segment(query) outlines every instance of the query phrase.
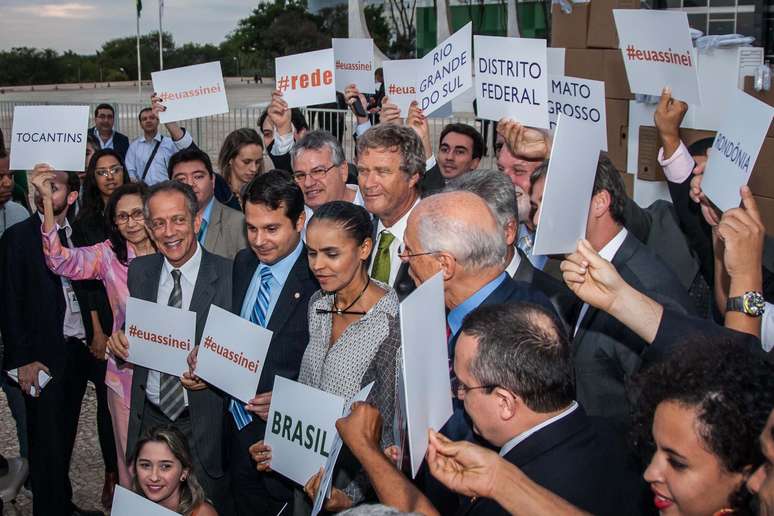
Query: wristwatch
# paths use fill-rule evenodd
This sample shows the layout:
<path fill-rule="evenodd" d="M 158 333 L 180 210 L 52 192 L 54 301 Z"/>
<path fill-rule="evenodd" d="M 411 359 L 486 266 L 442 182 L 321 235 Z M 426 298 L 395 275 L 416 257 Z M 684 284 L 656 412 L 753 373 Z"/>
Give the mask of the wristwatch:
<path fill-rule="evenodd" d="M 763 315 L 765 310 L 765 301 L 761 293 L 753 291 L 749 291 L 740 296 L 729 298 L 727 302 L 726 310 L 741 312 L 752 317 L 758 317 Z"/>

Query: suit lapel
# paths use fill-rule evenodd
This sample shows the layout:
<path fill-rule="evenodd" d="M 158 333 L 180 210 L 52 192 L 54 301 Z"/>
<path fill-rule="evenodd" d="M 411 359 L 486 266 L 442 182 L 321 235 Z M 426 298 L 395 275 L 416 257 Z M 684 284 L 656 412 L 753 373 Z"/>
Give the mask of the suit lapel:
<path fill-rule="evenodd" d="M 520 258 L 520 262 L 512 278 L 517 281 L 522 281 L 527 283 L 532 284 L 533 279 L 534 275 L 534 271 L 533 267 L 529 261 L 528 257 L 524 254 L 522 250 L 516 247 L 516 251 Z"/>
<path fill-rule="evenodd" d="M 200 317 L 206 316 L 216 292 L 216 283 L 218 279 L 218 275 L 216 270 L 210 260 L 211 255 L 207 251 L 203 249 L 201 262 L 190 304 L 189 309 L 197 314 L 197 343 L 204 321 L 200 321 Z M 221 307 L 226 309 L 229 307 Z"/>
<path fill-rule="evenodd" d="M 306 247 L 304 246 L 300 255 L 293 266 L 283 286 L 276 303 L 267 327 L 271 331 L 275 332 L 282 328 L 287 320 L 290 316 L 296 304 L 301 301 L 303 282 L 309 278 L 309 271 L 306 251 Z"/>
<path fill-rule="evenodd" d="M 144 273 L 145 279 L 139 286 L 139 290 L 137 293 L 137 297 L 146 301 L 155 302 L 157 301 L 161 272 L 163 266 L 164 260 L 163 256 L 160 253 L 152 255 L 154 260 L 150 262 Z"/>
<path fill-rule="evenodd" d="M 222 205 L 216 200 L 214 200 L 211 212 L 204 244 L 203 244 L 206 249 L 214 250 L 216 249 L 222 233 L 222 218 L 223 212 Z"/>
<path fill-rule="evenodd" d="M 540 456 L 564 442 L 571 437 L 584 429 L 588 424 L 588 419 L 582 407 L 578 406 L 574 411 L 528 437 L 507 453 L 505 457 L 508 461 L 521 469 Z"/>
<path fill-rule="evenodd" d="M 233 287 L 236 294 L 237 303 L 232 307 L 236 314 L 241 313 L 242 306 L 253 276 L 260 263 L 259 261 L 251 249 L 248 249 L 246 261 L 239 272 L 235 276 L 235 281 Z"/>

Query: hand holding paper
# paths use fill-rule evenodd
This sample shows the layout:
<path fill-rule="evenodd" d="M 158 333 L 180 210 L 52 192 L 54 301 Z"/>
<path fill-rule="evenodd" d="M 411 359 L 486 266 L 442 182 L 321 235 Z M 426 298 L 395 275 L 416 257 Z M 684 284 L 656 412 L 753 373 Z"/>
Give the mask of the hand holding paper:
<path fill-rule="evenodd" d="M 550 158 L 551 146 L 551 141 L 549 136 L 545 132 L 534 128 L 526 127 L 512 119 L 504 118 L 497 123 L 497 131 L 504 139 L 506 144 L 513 155 L 520 158 L 534 160 L 544 160 Z"/>
<path fill-rule="evenodd" d="M 354 104 L 358 101 L 362 109 L 362 113 L 366 112 L 367 101 L 364 95 L 359 90 L 355 84 L 349 84 L 344 91 L 345 101 L 356 117 L 359 124 L 364 123 L 369 120 L 367 116 L 361 116 L 358 112 Z"/>
<path fill-rule="evenodd" d="M 109 337 L 107 343 L 108 350 L 116 357 L 123 360 L 127 360 L 129 351 L 129 342 L 122 330 L 119 330 Z"/>
<path fill-rule="evenodd" d="M 564 281 L 577 297 L 586 303 L 606 312 L 610 311 L 618 293 L 628 286 L 610 262 L 604 259 L 592 248 L 590 243 L 585 239 L 579 241 L 575 252 L 567 256 L 560 266 Z"/>
<path fill-rule="evenodd" d="M 267 110 L 269 118 L 273 124 L 276 131 L 281 135 L 285 135 L 292 132 L 291 117 L 291 110 L 288 106 L 287 102 L 283 99 L 283 93 L 275 89 L 272 93 L 272 100 Z"/>
<path fill-rule="evenodd" d="M 401 125 L 401 112 L 399 107 L 390 101 L 389 97 L 385 96 L 382 101 L 380 116 L 380 122 L 383 124 L 390 124 Z"/>
<path fill-rule="evenodd" d="M 660 137 L 664 151 L 664 155 L 665 159 L 671 157 L 680 145 L 680 137 L 679 130 L 688 108 L 688 104 L 684 102 L 674 99 L 671 95 L 671 88 L 665 87 L 662 92 L 659 102 L 654 115 L 654 121 Z"/>

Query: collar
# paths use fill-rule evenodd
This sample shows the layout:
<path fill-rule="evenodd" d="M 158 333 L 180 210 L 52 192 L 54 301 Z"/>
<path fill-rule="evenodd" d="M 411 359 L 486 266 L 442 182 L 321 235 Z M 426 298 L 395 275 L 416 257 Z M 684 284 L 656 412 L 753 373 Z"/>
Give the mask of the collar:
<path fill-rule="evenodd" d="M 599 251 L 599 255 L 604 259 L 611 262 L 618 251 L 622 245 L 628 234 L 628 232 L 625 228 L 621 228 L 621 230 Z"/>
<path fill-rule="evenodd" d="M 213 196 L 207 205 L 207 206 L 204 211 L 202 218 L 202 220 L 206 221 L 209 226 L 212 209 L 215 201 L 215 197 L 213 194 Z"/>
<path fill-rule="evenodd" d="M 483 303 L 483 301 L 507 279 L 508 275 L 504 272 L 482 287 L 476 292 L 462 303 L 450 311 L 447 317 L 448 324 L 451 331 L 451 335 L 456 335 L 459 331 L 466 315 L 471 312 Z"/>
<path fill-rule="evenodd" d="M 102 141 L 103 141 L 99 132 L 98 128 L 95 126 L 93 129 L 93 135 L 97 138 L 101 145 L 102 145 Z M 110 142 L 113 138 L 116 132 L 115 129 L 111 129 L 111 133 L 110 138 L 104 143 L 106 144 Z"/>
<path fill-rule="evenodd" d="M 202 248 L 196 241 L 196 250 L 192 257 L 180 267 L 174 267 L 164 256 L 164 269 L 166 273 L 165 278 L 171 278 L 171 271 L 176 269 L 180 270 L 182 275 L 190 284 L 195 285 L 202 258 Z"/>
<path fill-rule="evenodd" d="M 55 223 L 55 228 L 54 230 L 58 232 L 61 229 L 65 229 L 67 235 L 69 239 L 72 235 L 73 230 L 67 217 L 64 217 L 64 226 L 61 226 L 57 223 Z M 42 225 L 44 221 L 44 216 L 42 212 L 38 211 L 37 213 L 41 221 Z M 6 208 L 4 204 L 3 209 Z"/>
<path fill-rule="evenodd" d="M 521 262 L 521 257 L 518 249 L 514 244 L 514 255 L 510 262 L 505 271 L 509 276 L 513 277 L 518 269 Z"/>
<path fill-rule="evenodd" d="M 420 201 L 420 197 L 417 197 L 416 201 L 408 211 L 397 221 L 389 228 L 386 227 L 380 217 L 377 229 L 377 234 L 380 234 L 382 231 L 387 230 L 401 242 L 403 242 L 403 238 L 407 225 L 407 221 L 412 211 Z"/>
<path fill-rule="evenodd" d="M 535 426 L 517 435 L 507 442 L 500 450 L 500 456 L 504 456 L 519 444 L 540 430 L 558 421 L 575 411 L 579 407 L 577 401 L 573 401 L 567 409 Z"/>
<path fill-rule="evenodd" d="M 158 130 L 156 134 L 152 139 L 152 141 L 156 141 L 160 142 L 163 140 L 163 136 Z M 140 136 L 140 140 L 147 143 L 150 143 L 146 138 L 144 134 Z"/>
<path fill-rule="evenodd" d="M 261 263 L 256 272 L 258 272 L 263 269 L 267 268 L 271 271 L 273 278 L 281 285 L 283 286 L 293 266 L 300 256 L 304 246 L 302 238 L 299 241 L 295 249 L 289 254 L 283 258 L 271 265 Z"/>

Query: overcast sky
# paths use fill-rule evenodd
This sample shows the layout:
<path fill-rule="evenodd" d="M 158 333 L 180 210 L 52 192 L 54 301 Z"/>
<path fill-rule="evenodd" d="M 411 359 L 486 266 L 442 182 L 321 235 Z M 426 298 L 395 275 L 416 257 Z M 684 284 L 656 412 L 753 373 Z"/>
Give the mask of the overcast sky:
<path fill-rule="evenodd" d="M 0 49 L 5 50 L 18 46 L 49 48 L 62 52 L 70 49 L 78 53 L 92 54 L 108 39 L 136 35 L 136 0 L 86 0 L 66 1 L 44 0 L 0 0 Z M 219 44 L 236 26 L 239 19 L 247 17 L 258 4 L 258 0 L 164 0 L 164 30 L 172 33 L 176 46 L 188 42 Z M 144 0 L 139 30 L 144 34 L 158 29 L 158 0 Z"/>

